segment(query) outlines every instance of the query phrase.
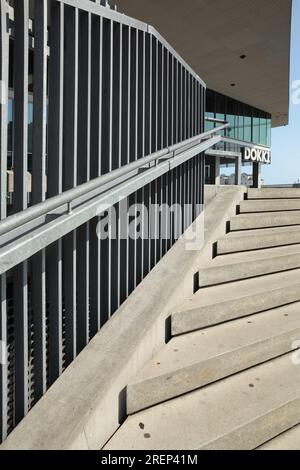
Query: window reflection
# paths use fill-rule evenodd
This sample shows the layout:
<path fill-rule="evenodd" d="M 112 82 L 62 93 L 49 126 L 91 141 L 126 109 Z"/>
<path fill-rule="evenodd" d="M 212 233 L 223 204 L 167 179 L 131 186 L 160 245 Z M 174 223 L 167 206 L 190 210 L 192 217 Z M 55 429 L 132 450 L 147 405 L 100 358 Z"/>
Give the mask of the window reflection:
<path fill-rule="evenodd" d="M 207 90 L 206 109 L 206 116 L 218 119 L 227 120 L 230 124 L 230 129 L 222 132 L 222 135 L 226 134 L 229 138 L 235 138 L 244 141 L 271 147 L 271 115 L 263 111 L 257 109 L 251 106 L 225 96 L 212 90 Z M 207 122 L 206 125 L 206 130 L 210 130 L 220 125 Z"/>

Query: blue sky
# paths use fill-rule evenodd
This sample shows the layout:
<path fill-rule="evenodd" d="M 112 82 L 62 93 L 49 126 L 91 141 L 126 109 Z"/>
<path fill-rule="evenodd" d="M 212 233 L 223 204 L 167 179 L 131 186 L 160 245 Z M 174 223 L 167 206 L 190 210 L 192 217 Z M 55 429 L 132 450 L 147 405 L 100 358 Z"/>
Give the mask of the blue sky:
<path fill-rule="evenodd" d="M 300 81 L 300 0 L 293 0 L 292 37 L 291 50 L 290 103 L 290 112 L 289 125 L 281 128 L 276 128 L 272 130 L 272 164 L 263 166 L 262 175 L 266 184 L 284 184 L 293 183 L 300 179 L 300 104 L 293 104 L 292 99 L 292 83 L 297 80 Z"/>

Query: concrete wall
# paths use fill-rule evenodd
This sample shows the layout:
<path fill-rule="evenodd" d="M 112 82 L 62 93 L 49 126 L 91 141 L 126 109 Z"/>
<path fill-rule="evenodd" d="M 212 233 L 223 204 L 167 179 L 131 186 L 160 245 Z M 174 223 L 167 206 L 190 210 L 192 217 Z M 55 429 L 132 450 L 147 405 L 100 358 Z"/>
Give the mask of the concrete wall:
<path fill-rule="evenodd" d="M 234 185 L 205 185 L 204 188 L 204 201 L 205 207 L 219 194 L 227 191 L 231 191 L 238 186 Z M 245 187 L 242 191 L 246 191 Z"/>

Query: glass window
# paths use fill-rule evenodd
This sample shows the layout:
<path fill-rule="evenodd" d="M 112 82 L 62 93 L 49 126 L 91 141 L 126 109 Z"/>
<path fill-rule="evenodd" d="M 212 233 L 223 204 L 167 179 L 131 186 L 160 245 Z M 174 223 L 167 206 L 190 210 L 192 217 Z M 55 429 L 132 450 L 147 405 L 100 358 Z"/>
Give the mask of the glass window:
<path fill-rule="evenodd" d="M 272 122 L 270 118 L 268 119 L 267 120 L 267 146 L 270 147 L 271 147 L 271 132 Z"/>
<path fill-rule="evenodd" d="M 216 93 L 216 119 L 223 120 L 221 121 L 225 120 L 225 96 L 218 93 Z M 222 125 L 221 123 L 217 123 L 216 122 L 215 127 L 218 127 Z M 219 134 L 224 136 L 225 135 L 224 131 L 223 131 Z"/>
<path fill-rule="evenodd" d="M 230 124 L 230 128 L 227 132 L 228 137 L 233 138 L 237 137 L 236 136 L 237 118 L 237 102 L 231 98 L 227 98 L 226 101 L 226 119 L 229 123 Z"/>
<path fill-rule="evenodd" d="M 238 129 L 237 138 L 240 140 L 244 140 L 244 105 L 241 103 L 239 103 L 238 106 Z"/>
<path fill-rule="evenodd" d="M 245 105 L 244 110 L 244 140 L 248 142 L 251 142 L 252 140 L 252 108 L 250 107 L 251 106 Z"/>
<path fill-rule="evenodd" d="M 207 90 L 206 95 L 206 117 L 211 118 L 215 118 L 215 94 L 213 91 L 209 90 Z M 205 130 L 208 131 L 213 129 L 214 128 L 214 124 L 211 122 L 207 122 L 206 120 L 205 126 Z"/>
<path fill-rule="evenodd" d="M 261 117 L 260 120 L 260 141 L 259 143 L 263 145 L 267 145 L 267 119 L 263 117 Z"/>
<path fill-rule="evenodd" d="M 230 129 L 222 132 L 221 134 L 233 138 L 238 139 L 242 141 L 271 146 L 271 115 L 253 107 L 211 90 L 207 90 L 206 115 L 208 117 L 229 121 Z M 206 130 L 210 130 L 214 127 L 218 127 L 221 123 L 206 123 Z"/>
<path fill-rule="evenodd" d="M 253 142 L 255 143 L 259 143 L 260 139 L 260 113 L 257 109 L 253 108 Z"/>

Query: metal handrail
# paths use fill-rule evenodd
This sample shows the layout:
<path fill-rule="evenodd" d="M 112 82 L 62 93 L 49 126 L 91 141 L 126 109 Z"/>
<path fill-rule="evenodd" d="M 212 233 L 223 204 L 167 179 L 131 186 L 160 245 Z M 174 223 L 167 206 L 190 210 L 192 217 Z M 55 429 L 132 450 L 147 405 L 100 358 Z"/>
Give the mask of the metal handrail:
<path fill-rule="evenodd" d="M 98 177 L 40 203 L 30 207 L 23 211 L 10 216 L 0 222 L 0 235 L 1 235 L 17 228 L 24 224 L 44 215 L 66 204 L 69 204 L 76 199 L 89 193 L 103 185 L 104 185 L 146 165 L 159 160 L 160 158 L 168 156 L 171 158 L 174 156 L 175 152 L 189 144 L 193 143 L 197 144 L 202 140 L 227 128 L 229 124 L 227 124 L 205 132 L 177 144 L 175 144 L 162 150 L 119 168 Z"/>
<path fill-rule="evenodd" d="M 197 155 L 200 154 L 220 141 L 221 136 L 217 135 L 207 140 L 205 140 L 177 154 L 172 152 L 172 158 L 163 158 L 159 165 L 153 165 L 146 170 L 124 180 L 123 181 L 113 182 L 111 188 L 104 187 L 102 192 L 93 193 L 91 198 L 89 192 L 88 199 L 77 204 L 82 198 L 78 199 L 70 211 L 64 205 L 60 209 L 60 214 L 55 217 L 49 217 L 47 221 L 47 215 L 33 220 L 26 224 L 1 236 L 0 259 L 0 275 L 29 258 L 41 250 L 45 248 L 79 227 L 108 210 L 113 206 L 137 191 L 168 172 L 176 168 Z"/>
<path fill-rule="evenodd" d="M 226 143 L 232 144 L 240 146 L 246 146 L 250 148 L 255 148 L 265 150 L 270 150 L 270 147 L 266 146 L 262 144 L 256 144 L 251 142 L 245 141 L 240 140 L 235 138 L 225 137 L 222 136 L 222 141 Z"/>
<path fill-rule="evenodd" d="M 220 119 L 215 118 L 205 117 L 205 121 L 209 122 L 218 123 L 226 124 L 228 123 L 229 125 L 228 121 Z"/>

